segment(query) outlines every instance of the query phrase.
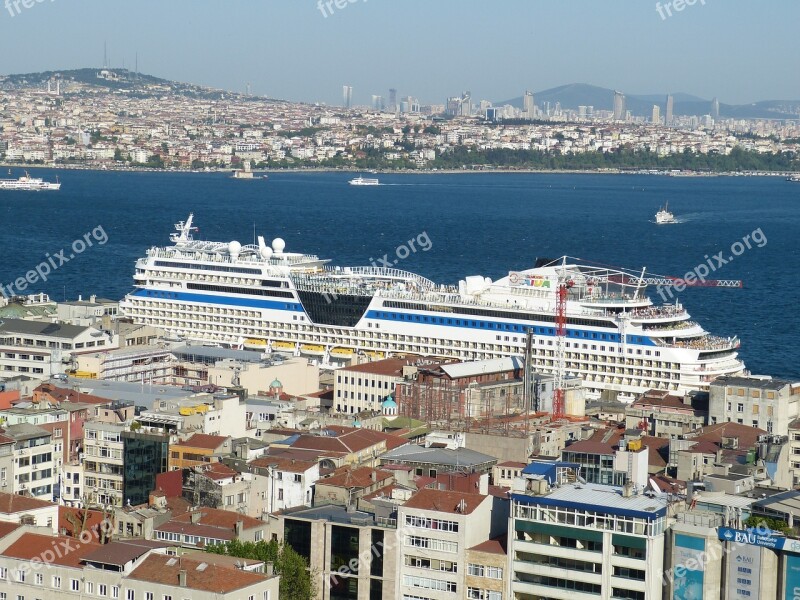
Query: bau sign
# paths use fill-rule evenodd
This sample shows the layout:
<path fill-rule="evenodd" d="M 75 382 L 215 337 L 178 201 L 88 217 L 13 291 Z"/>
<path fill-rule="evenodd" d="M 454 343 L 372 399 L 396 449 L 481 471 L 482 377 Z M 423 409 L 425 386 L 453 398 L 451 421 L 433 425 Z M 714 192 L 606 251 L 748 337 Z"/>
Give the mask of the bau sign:
<path fill-rule="evenodd" d="M 794 549 L 799 545 L 790 540 L 788 540 L 784 537 L 770 534 L 762 534 L 753 529 L 743 530 L 739 530 L 730 528 L 720 527 L 718 531 L 718 536 L 720 540 L 743 544 L 768 548 L 776 550 L 781 550 L 798 551 Z"/>

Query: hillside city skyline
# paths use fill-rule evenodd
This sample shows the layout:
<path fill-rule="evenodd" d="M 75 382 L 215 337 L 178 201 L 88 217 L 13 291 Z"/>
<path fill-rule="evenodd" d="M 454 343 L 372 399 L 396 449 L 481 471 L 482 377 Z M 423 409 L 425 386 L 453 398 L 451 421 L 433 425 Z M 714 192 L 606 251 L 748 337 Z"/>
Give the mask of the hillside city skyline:
<path fill-rule="evenodd" d="M 169 79 L 212 87 L 295 101 L 341 103 L 343 85 L 353 86 L 353 104 L 369 105 L 372 95 L 387 95 L 390 87 L 432 103 L 462 90 L 471 90 L 474 97 L 497 101 L 518 96 L 521 89 L 546 90 L 572 82 L 587 82 L 640 95 L 684 92 L 709 100 L 740 104 L 769 100 L 800 99 L 800 81 L 790 76 L 797 51 L 792 25 L 800 20 L 800 5 L 783 0 L 772 3 L 770 12 L 740 0 L 720 4 L 697 0 L 667 14 L 655 6 L 626 0 L 611 5 L 607 2 L 584 3 L 578 11 L 564 5 L 539 3 L 511 8 L 504 5 L 478 15 L 449 0 L 428 7 L 417 0 L 401 4 L 349 2 L 323 16 L 315 3 L 268 2 L 248 9 L 246 20 L 236 4 L 224 12 L 207 2 L 192 3 L 190 12 L 182 1 L 165 5 L 147 1 L 118 9 L 88 0 L 86 14 L 80 14 L 63 3 L 34 3 L 30 9 L 12 1 L 0 13 L 0 30 L 9 47 L 25 48 L 35 39 L 39 51 L 0 55 L 0 73 L 36 72 L 50 68 L 67 69 L 96 65 L 142 70 Z M 184 25 L 184 12 L 199 26 L 199 36 Z M 549 23 L 569 22 L 568 38 Z M 457 15 L 459 28 L 445 27 Z M 768 45 L 759 32 L 770 32 Z"/>

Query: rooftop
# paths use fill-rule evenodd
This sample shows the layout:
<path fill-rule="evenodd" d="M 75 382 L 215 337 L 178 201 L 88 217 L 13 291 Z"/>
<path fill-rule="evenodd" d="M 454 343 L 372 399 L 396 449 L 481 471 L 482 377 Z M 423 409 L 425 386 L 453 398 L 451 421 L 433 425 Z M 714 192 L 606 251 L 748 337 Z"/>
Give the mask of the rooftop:
<path fill-rule="evenodd" d="M 524 366 L 521 358 L 516 356 L 467 362 L 445 364 L 440 367 L 442 371 L 452 379 L 468 377 L 473 377 L 482 375 L 515 371 L 522 371 Z"/>
<path fill-rule="evenodd" d="M 110 565 L 120 566 L 121 567 L 145 554 L 155 548 L 167 547 L 169 544 L 153 541 L 149 541 L 134 539 L 127 540 L 115 540 L 101 546 L 84 556 L 84 560 L 88 562 Z"/>
<path fill-rule="evenodd" d="M 187 555 L 180 558 L 158 554 L 151 554 L 130 574 L 128 578 L 164 585 L 178 587 L 180 571 L 186 572 L 186 588 L 221 594 L 226 594 L 247 587 L 261 583 L 269 578 L 264 575 L 220 564 L 213 560 L 205 562 L 202 554 L 192 554 L 190 559 Z"/>
<path fill-rule="evenodd" d="M 773 390 L 777 391 L 782 389 L 787 386 L 795 385 L 799 382 L 794 382 L 789 380 L 773 378 L 729 376 L 720 376 L 711 383 L 711 387 L 733 386 L 755 388 L 766 390 Z"/>
<path fill-rule="evenodd" d="M 593 511 L 600 513 L 653 520 L 666 516 L 667 499 L 659 496 L 633 495 L 629 497 L 624 497 L 622 488 L 608 485 L 581 483 L 573 483 L 558 487 L 548 494 L 540 496 L 521 494 L 512 494 L 513 500 L 526 504 L 535 504 Z"/>
<path fill-rule="evenodd" d="M 325 520 L 331 522 L 350 525 L 365 526 L 377 526 L 375 514 L 362 511 L 348 511 L 346 507 L 337 505 L 323 505 L 310 508 L 289 509 L 282 512 L 285 518 L 296 518 L 312 520 Z"/>
<path fill-rule="evenodd" d="M 56 565 L 77 568 L 82 567 L 82 562 L 85 556 L 91 554 L 102 546 L 93 542 L 76 544 L 74 538 L 30 533 L 24 533 L 1 554 L 4 556 L 28 561 L 37 558 L 41 560 L 43 556 L 54 555 L 53 559 L 49 562 Z M 64 548 L 72 548 L 72 552 L 52 552 L 55 547 Z"/>
<path fill-rule="evenodd" d="M 380 457 L 382 464 L 407 462 L 433 464 L 448 466 L 468 468 L 487 464 L 495 464 L 497 459 L 489 455 L 465 448 L 461 448 L 453 450 L 444 448 L 427 448 L 416 445 L 407 445 L 387 452 Z"/>
<path fill-rule="evenodd" d="M 224 436 L 196 433 L 187 439 L 176 443 L 175 446 L 194 448 L 199 448 L 209 450 L 214 450 L 223 445 L 230 438 Z"/>
<path fill-rule="evenodd" d="M 415 355 L 407 355 L 403 357 L 393 357 L 346 367 L 341 371 L 348 372 L 356 372 L 376 375 L 393 376 L 402 377 L 404 367 L 418 364 L 422 357 Z"/>
<path fill-rule="evenodd" d="M 424 488 L 412 496 L 403 506 L 407 509 L 414 509 L 455 514 L 471 514 L 488 496 L 477 494 L 440 490 L 429 488 Z"/>
<path fill-rule="evenodd" d="M 5 333 L 15 333 L 31 335 L 37 335 L 69 339 L 72 339 L 91 328 L 82 326 L 77 326 L 61 323 L 54 323 L 47 321 L 38 321 L 22 319 L 5 319 L 0 324 L 0 334 Z"/>
<path fill-rule="evenodd" d="M 393 472 L 368 467 L 352 468 L 348 466 L 338 470 L 331 476 L 318 480 L 317 486 L 322 485 L 333 487 L 340 487 L 348 489 L 353 488 L 367 488 L 379 482 L 385 481 L 393 477 Z"/>

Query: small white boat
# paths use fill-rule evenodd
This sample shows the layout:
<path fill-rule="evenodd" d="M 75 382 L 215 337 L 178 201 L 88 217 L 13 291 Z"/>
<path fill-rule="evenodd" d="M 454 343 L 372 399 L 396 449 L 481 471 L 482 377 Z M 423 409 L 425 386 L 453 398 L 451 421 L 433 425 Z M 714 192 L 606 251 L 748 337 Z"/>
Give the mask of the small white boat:
<path fill-rule="evenodd" d="M 673 213 L 668 210 L 668 201 L 665 206 L 658 211 L 655 216 L 657 224 L 672 224 L 676 223 L 676 221 Z"/>
<path fill-rule="evenodd" d="M 359 186 L 376 186 L 381 184 L 377 178 L 365 178 L 361 176 L 353 179 L 348 182 L 350 185 Z"/>
<path fill-rule="evenodd" d="M 786 181 L 800 183 L 800 175 L 794 175 L 787 178 Z"/>

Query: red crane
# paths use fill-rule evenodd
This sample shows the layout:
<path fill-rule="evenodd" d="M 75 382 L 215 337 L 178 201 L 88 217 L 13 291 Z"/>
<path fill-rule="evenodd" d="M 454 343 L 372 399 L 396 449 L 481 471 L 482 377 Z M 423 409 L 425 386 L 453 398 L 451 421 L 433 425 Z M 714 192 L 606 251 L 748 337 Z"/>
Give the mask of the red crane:
<path fill-rule="evenodd" d="M 553 403 L 552 415 L 553 419 L 562 419 L 565 415 L 564 381 L 565 367 L 565 349 L 564 342 L 566 335 L 566 310 L 568 295 L 568 291 L 575 283 L 566 276 L 566 269 L 562 268 L 559 276 L 556 307 L 556 370 L 554 382 Z"/>
<path fill-rule="evenodd" d="M 554 420 L 563 418 L 565 414 L 565 398 L 564 383 L 566 367 L 565 340 L 567 333 L 567 326 L 566 310 L 569 291 L 576 283 L 567 275 L 567 256 L 562 259 L 561 269 L 558 273 L 558 286 L 556 294 L 556 358 L 552 414 Z M 614 284 L 636 288 L 636 295 L 644 286 L 651 285 L 667 287 L 712 287 L 743 288 L 741 280 L 710 280 L 689 276 L 683 278 L 668 276 L 654 276 L 646 277 L 644 269 L 640 275 L 628 273 L 620 269 L 614 274 L 602 268 L 597 271 L 584 274 L 584 281 L 589 285 Z"/>

